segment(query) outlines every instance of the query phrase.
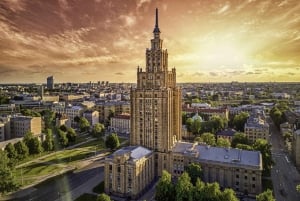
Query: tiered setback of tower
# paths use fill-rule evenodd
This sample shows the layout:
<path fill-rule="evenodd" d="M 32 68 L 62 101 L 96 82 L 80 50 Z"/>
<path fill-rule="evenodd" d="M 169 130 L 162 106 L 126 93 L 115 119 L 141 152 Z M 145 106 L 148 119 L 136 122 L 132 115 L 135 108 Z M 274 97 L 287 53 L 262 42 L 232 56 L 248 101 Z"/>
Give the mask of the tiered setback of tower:
<path fill-rule="evenodd" d="M 146 50 L 146 70 L 144 71 L 139 66 L 137 69 L 137 88 L 131 90 L 131 125 L 130 142 L 131 146 L 120 149 L 110 156 L 105 159 L 105 190 L 107 194 L 123 197 L 138 198 L 151 183 L 162 174 L 162 170 L 166 170 L 175 177 L 180 176 L 184 170 L 185 166 L 191 163 L 198 163 L 203 167 L 204 173 L 204 180 L 207 182 L 219 182 L 221 187 L 230 187 L 238 191 L 245 192 L 252 194 L 257 194 L 261 192 L 261 184 L 262 162 L 260 153 L 252 151 L 243 151 L 236 149 L 228 149 L 206 146 L 183 142 L 181 142 L 181 89 L 176 86 L 176 69 L 168 70 L 168 55 L 167 50 L 162 49 L 162 39 L 160 39 L 160 30 L 158 26 L 158 12 L 156 9 L 156 24 L 153 32 L 154 37 L 151 41 L 151 48 Z"/>

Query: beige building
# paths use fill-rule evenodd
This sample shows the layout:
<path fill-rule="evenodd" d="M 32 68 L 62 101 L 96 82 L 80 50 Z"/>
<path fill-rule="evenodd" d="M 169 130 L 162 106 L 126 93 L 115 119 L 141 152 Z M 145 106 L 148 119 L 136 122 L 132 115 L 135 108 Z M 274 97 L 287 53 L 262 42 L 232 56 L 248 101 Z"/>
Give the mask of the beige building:
<path fill-rule="evenodd" d="M 116 196 L 130 198 L 134 199 L 139 197 L 145 190 L 154 180 L 154 156 L 152 151 L 146 148 L 139 146 L 129 146 L 118 150 L 111 155 L 105 159 L 105 191 L 110 194 L 112 193 Z"/>
<path fill-rule="evenodd" d="M 95 103 L 97 104 L 93 107 L 99 112 L 99 119 L 102 123 L 103 122 L 107 121 L 112 114 L 115 115 L 119 115 L 123 113 L 130 113 L 130 104 L 129 102 L 119 101 L 114 101 L 110 102 L 105 102 Z"/>
<path fill-rule="evenodd" d="M 269 125 L 266 121 L 265 115 L 264 114 L 262 110 L 254 110 L 251 114 L 246 123 L 244 127 L 244 131 L 246 135 L 250 142 L 254 142 L 258 139 L 264 139 L 268 141 L 269 141 Z"/>
<path fill-rule="evenodd" d="M 10 123 L 11 137 L 13 138 L 20 137 L 24 137 L 24 136 L 27 132 L 31 132 L 35 135 L 40 135 L 41 133 L 41 129 L 42 125 L 41 121 L 41 117 L 37 117 L 21 116 L 14 116 L 10 118 Z"/>
<path fill-rule="evenodd" d="M 130 114 L 128 114 L 124 113 L 126 114 L 117 115 L 111 118 L 110 123 L 110 125 L 111 131 L 119 133 L 124 133 L 129 134 L 130 132 Z"/>
<path fill-rule="evenodd" d="M 247 151 L 236 149 L 228 149 L 182 142 L 181 129 L 181 89 L 176 86 L 176 69 L 168 70 L 168 55 L 167 50 L 162 50 L 162 42 L 158 25 L 158 14 L 156 9 L 156 24 L 153 32 L 154 37 L 151 41 L 151 48 L 146 50 L 146 71 L 139 67 L 137 69 L 137 87 L 131 90 L 131 121 L 130 146 L 120 149 L 105 159 L 105 192 L 110 195 L 133 199 L 137 199 L 152 182 L 154 178 L 161 176 L 163 169 L 171 173 L 173 177 L 177 177 L 181 175 L 187 165 L 193 162 L 201 165 L 204 171 L 204 182 L 219 182 L 222 187 L 230 187 L 238 191 L 250 194 L 257 194 L 261 192 L 261 187 L 262 161 L 260 152 L 254 151 Z"/>
<path fill-rule="evenodd" d="M 151 48 L 146 49 L 146 68 L 144 72 L 139 66 L 137 69 L 137 88 L 131 90 L 131 130 L 130 145 L 140 145 L 155 151 L 155 175 L 160 176 L 163 169 L 169 169 L 169 153 L 177 140 L 181 140 L 181 89 L 176 86 L 176 70 L 174 67 L 170 72 L 168 68 L 168 51 L 162 47 L 163 41 L 160 37 L 160 31 L 158 25 L 158 15 L 156 15 L 156 24 L 153 32 L 154 37 L 151 41 Z"/>

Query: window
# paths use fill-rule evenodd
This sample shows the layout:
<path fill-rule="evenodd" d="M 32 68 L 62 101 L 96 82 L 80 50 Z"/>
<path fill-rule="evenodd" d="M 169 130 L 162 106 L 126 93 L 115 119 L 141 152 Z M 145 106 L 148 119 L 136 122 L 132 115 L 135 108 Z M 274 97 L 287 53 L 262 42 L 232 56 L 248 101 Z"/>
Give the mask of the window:
<path fill-rule="evenodd" d="M 252 177 L 252 181 L 255 181 L 257 179 L 254 177 Z"/>
<path fill-rule="evenodd" d="M 246 176 L 243 178 L 247 179 L 247 176 Z"/>
<path fill-rule="evenodd" d="M 239 178 L 239 175 L 236 175 L 236 178 Z"/>
<path fill-rule="evenodd" d="M 239 182 L 236 182 L 237 187 L 239 184 Z"/>
<path fill-rule="evenodd" d="M 255 188 L 255 184 L 252 184 L 252 188 Z"/>

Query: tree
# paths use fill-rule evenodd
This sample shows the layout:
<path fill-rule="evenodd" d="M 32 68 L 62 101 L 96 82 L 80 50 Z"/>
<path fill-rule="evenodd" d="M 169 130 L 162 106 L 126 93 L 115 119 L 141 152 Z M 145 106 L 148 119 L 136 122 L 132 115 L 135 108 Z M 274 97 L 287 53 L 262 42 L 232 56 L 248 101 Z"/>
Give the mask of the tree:
<path fill-rule="evenodd" d="M 300 185 L 299 183 L 296 187 L 296 191 L 300 193 Z"/>
<path fill-rule="evenodd" d="M 67 137 L 68 138 L 68 142 L 75 142 L 76 140 L 77 135 L 74 129 L 72 128 L 67 128 L 66 138 Z"/>
<path fill-rule="evenodd" d="M 54 141 L 52 131 L 51 129 L 47 129 L 46 132 L 46 136 L 44 142 L 43 141 L 42 145 L 45 151 L 53 151 L 54 149 Z"/>
<path fill-rule="evenodd" d="M 17 153 L 15 149 L 15 148 L 12 143 L 8 143 L 5 147 L 5 150 L 7 154 L 8 158 L 10 158 L 10 160 L 18 158 L 17 157 Z"/>
<path fill-rule="evenodd" d="M 171 174 L 164 170 L 163 169 L 162 175 L 158 182 L 156 186 L 155 199 L 157 201 L 171 201 L 175 200 L 174 189 L 174 187 L 171 180 Z"/>
<path fill-rule="evenodd" d="M 17 155 L 18 160 L 22 160 L 28 157 L 29 152 L 28 148 L 24 142 L 22 141 L 20 141 L 14 144 L 14 145 Z"/>
<path fill-rule="evenodd" d="M 207 183 L 204 189 L 204 193 L 203 197 L 204 195 L 203 201 L 212 201 L 219 200 L 219 198 L 221 195 L 220 187 L 218 183 L 214 182 L 215 183 Z"/>
<path fill-rule="evenodd" d="M 237 144 L 236 147 L 238 149 L 247 150 L 252 151 L 253 149 L 253 147 L 249 145 L 245 144 Z"/>
<path fill-rule="evenodd" d="M 274 162 L 272 158 L 271 151 L 271 146 L 266 140 L 262 139 L 257 139 L 253 145 L 253 149 L 261 152 L 262 156 L 263 166 L 263 173 L 268 174 L 270 173 L 271 168 L 274 163 Z"/>
<path fill-rule="evenodd" d="M 200 165 L 198 164 L 192 163 L 186 167 L 186 171 L 190 177 L 191 178 L 191 182 L 194 186 L 196 183 L 197 179 L 202 179 L 203 175 L 203 172 Z"/>
<path fill-rule="evenodd" d="M 176 201 L 192 201 L 193 199 L 192 193 L 193 189 L 193 186 L 191 182 L 191 179 L 187 172 L 184 172 L 179 178 L 175 187 L 176 195 Z"/>
<path fill-rule="evenodd" d="M 58 128 L 64 132 L 67 132 L 68 129 L 66 125 L 62 125 Z"/>
<path fill-rule="evenodd" d="M 79 116 L 75 116 L 74 118 L 74 122 L 79 123 L 80 121 L 80 117 Z"/>
<path fill-rule="evenodd" d="M 221 137 L 222 138 L 218 138 L 217 141 L 217 143 L 216 143 L 218 147 L 220 147 L 229 148 L 231 144 L 229 140 Z"/>
<path fill-rule="evenodd" d="M 192 126 L 192 130 L 193 134 L 200 134 L 201 129 L 201 125 L 202 123 L 200 119 L 199 118 L 194 120 L 193 121 Z"/>
<path fill-rule="evenodd" d="M 79 121 L 79 127 L 81 132 L 85 132 L 89 130 L 90 126 L 90 124 L 86 118 L 85 117 L 81 117 Z"/>
<path fill-rule="evenodd" d="M 92 131 L 92 135 L 95 137 L 102 137 L 104 133 L 105 129 L 105 126 L 103 124 L 97 123 L 93 126 Z"/>
<path fill-rule="evenodd" d="M 9 166 L 10 162 L 5 151 L 2 151 L 0 148 L 0 192 L 4 194 L 4 193 L 19 189 L 18 188 L 18 185 L 12 173 L 12 167 Z"/>
<path fill-rule="evenodd" d="M 59 137 L 59 143 L 62 147 L 66 147 L 68 144 L 68 139 L 66 135 L 66 133 L 59 129 L 57 129 L 58 139 Z"/>
<path fill-rule="evenodd" d="M 43 110 L 41 113 L 41 114 L 43 117 L 44 122 L 45 124 L 45 128 L 52 128 L 53 126 L 53 125 L 55 118 L 55 112 L 54 112 L 50 110 Z"/>
<path fill-rule="evenodd" d="M 24 136 L 23 138 L 23 142 L 25 143 L 28 148 L 29 148 L 30 144 L 30 142 L 33 138 L 33 133 L 29 131 L 27 131 Z"/>
<path fill-rule="evenodd" d="M 275 198 L 274 198 L 271 190 L 269 189 L 267 189 L 267 190 L 256 196 L 256 200 L 259 201 L 275 201 Z"/>
<path fill-rule="evenodd" d="M 205 201 L 202 199 L 204 199 L 204 195 L 205 183 L 200 180 L 200 178 L 197 178 L 195 186 L 193 189 L 193 200 L 201 201 Z"/>
<path fill-rule="evenodd" d="M 214 128 L 214 131 L 217 131 L 225 128 L 225 124 L 227 123 L 224 119 L 219 116 L 214 116 L 210 119 L 210 123 L 213 130 Z"/>
<path fill-rule="evenodd" d="M 203 133 L 201 136 L 201 138 L 204 140 L 202 141 L 209 145 L 214 146 L 216 145 L 216 142 L 215 135 L 211 133 Z"/>
<path fill-rule="evenodd" d="M 234 134 L 231 144 L 232 147 L 235 148 L 237 144 L 247 144 L 245 145 L 249 144 L 248 138 L 247 138 L 246 134 L 237 132 L 237 133 Z"/>
<path fill-rule="evenodd" d="M 237 201 L 239 200 L 236 196 L 235 192 L 231 189 L 227 189 L 229 188 L 225 189 L 221 194 L 220 197 L 220 201 Z"/>
<path fill-rule="evenodd" d="M 101 193 L 99 196 L 98 194 L 97 201 L 111 201 L 110 197 L 106 194 L 104 193 Z"/>
<path fill-rule="evenodd" d="M 245 112 L 241 112 L 240 114 L 236 115 L 235 116 L 233 120 L 233 125 L 236 129 L 237 130 L 243 132 L 244 130 L 244 126 L 249 116 L 249 113 Z"/>
<path fill-rule="evenodd" d="M 112 150 L 113 150 L 119 147 L 120 145 L 119 139 L 117 135 L 118 134 L 113 133 L 108 136 L 107 137 L 105 143 L 106 147 L 111 149 Z"/>
<path fill-rule="evenodd" d="M 31 139 L 30 139 L 28 147 L 29 149 L 29 154 L 33 155 L 34 154 L 41 154 L 39 153 L 43 152 L 43 148 L 41 143 L 39 139 L 37 138 L 39 137 L 35 137 Z"/>
<path fill-rule="evenodd" d="M 188 132 L 192 132 L 193 120 L 192 118 L 188 118 L 186 121 L 186 125 L 187 129 Z"/>

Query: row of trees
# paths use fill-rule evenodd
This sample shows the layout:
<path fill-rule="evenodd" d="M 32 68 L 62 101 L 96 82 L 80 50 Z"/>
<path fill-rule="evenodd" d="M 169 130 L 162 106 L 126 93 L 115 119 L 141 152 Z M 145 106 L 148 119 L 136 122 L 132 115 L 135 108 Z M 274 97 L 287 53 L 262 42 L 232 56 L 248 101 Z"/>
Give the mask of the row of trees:
<path fill-rule="evenodd" d="M 174 185 L 171 179 L 171 175 L 166 171 L 164 170 L 160 179 L 156 187 L 155 200 L 160 201 L 191 201 L 195 200 L 200 201 L 211 201 L 215 200 L 224 201 L 239 201 L 235 194 L 235 192 L 231 189 L 226 189 L 222 192 L 218 183 L 205 183 L 201 181 L 200 177 L 191 177 L 195 180 L 194 184 L 191 179 L 191 178 L 187 172 L 185 172 L 179 177 L 177 182 Z M 194 164 L 194 166 L 198 166 L 201 169 L 199 166 Z"/>
<path fill-rule="evenodd" d="M 201 121 L 201 119 L 199 118 L 194 118 L 196 119 L 191 118 L 187 118 L 185 123 L 188 132 L 192 132 L 195 135 L 200 134 L 206 132 L 210 132 L 214 133 L 219 130 L 224 129 L 227 124 L 227 123 L 226 119 L 224 119 L 218 116 L 213 116 L 207 121 Z"/>
<path fill-rule="evenodd" d="M 219 185 L 217 182 L 211 183 L 205 183 L 201 180 L 202 176 L 202 170 L 200 165 L 191 163 L 187 168 L 185 172 L 179 177 L 176 183 L 172 183 L 171 174 L 164 170 L 160 179 L 157 184 L 156 189 L 155 200 L 158 201 L 217 201 L 237 201 L 239 200 L 236 196 L 235 192 L 231 189 L 227 188 L 222 192 Z M 256 196 L 256 201 L 275 201 L 271 190 L 268 190 Z"/>
<path fill-rule="evenodd" d="M 13 172 L 16 164 L 25 159 L 30 155 L 36 155 L 41 153 L 44 151 L 50 151 L 54 150 L 54 141 L 51 129 L 47 129 L 46 132 L 45 140 L 42 142 L 30 132 L 26 133 L 22 141 L 20 141 L 14 144 L 10 143 L 7 144 L 4 151 L 0 150 L 0 193 L 4 193 L 16 190 L 19 186 L 15 179 Z"/>

